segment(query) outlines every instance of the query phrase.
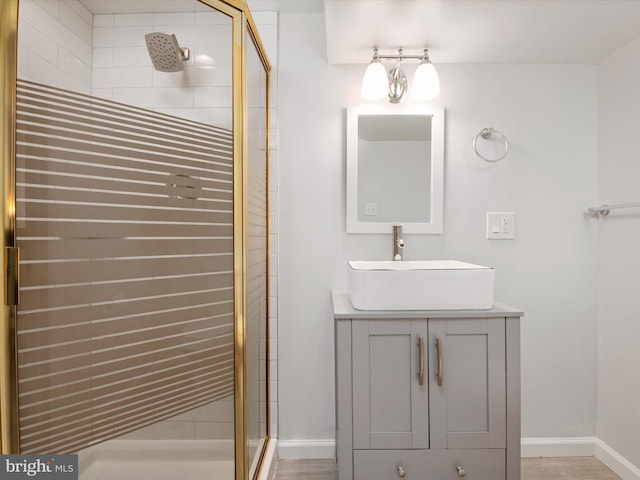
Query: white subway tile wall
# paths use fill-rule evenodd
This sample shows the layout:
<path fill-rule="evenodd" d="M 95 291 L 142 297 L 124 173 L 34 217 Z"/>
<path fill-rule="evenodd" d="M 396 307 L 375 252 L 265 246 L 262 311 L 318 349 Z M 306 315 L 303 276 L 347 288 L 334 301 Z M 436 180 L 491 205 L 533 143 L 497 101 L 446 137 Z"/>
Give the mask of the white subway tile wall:
<path fill-rule="evenodd" d="M 45 79 L 49 85 L 72 90 L 87 94 L 91 92 L 92 46 L 92 15 L 79 1 L 54 1 L 20 0 L 20 19 L 18 27 L 19 42 L 18 57 L 18 69 L 20 78 L 35 81 Z"/>
<path fill-rule="evenodd" d="M 29 80 L 45 82 L 50 85 L 183 117 L 231 129 L 231 28 L 227 17 L 215 12 L 142 14 L 93 14 L 77 0 L 20 0 L 18 77 Z M 278 437 L 277 371 L 278 363 L 277 344 L 278 294 L 277 273 L 278 245 L 278 153 L 277 80 L 278 12 L 256 12 L 253 16 L 272 67 L 270 82 L 269 136 L 270 140 L 270 213 L 269 342 L 270 392 L 269 415 L 271 436 Z M 127 435 L 131 439 L 216 439 L 233 437 L 233 398 L 225 399 Z M 191 58 L 185 65 L 185 72 L 177 74 L 158 72 L 153 69 L 145 44 L 144 35 L 153 31 L 175 33 L 181 46 L 191 48 Z"/>
<path fill-rule="evenodd" d="M 195 121 L 202 121 L 226 128 L 232 128 L 231 100 L 232 68 L 231 24 L 224 14 L 203 12 L 199 13 L 178 13 L 95 15 L 93 33 L 94 62 L 92 86 L 94 95 L 170 114 L 182 116 Z M 175 34 L 181 47 L 190 49 L 190 59 L 184 62 L 185 71 L 174 73 L 158 72 L 153 67 L 145 45 L 145 34 L 157 31 Z"/>
<path fill-rule="evenodd" d="M 270 339 L 278 339 L 278 279 L 276 266 L 279 254 L 278 231 L 278 170 L 279 161 L 278 152 L 278 134 L 279 130 L 277 110 L 278 100 L 278 54 L 278 38 L 276 33 L 273 43 L 265 43 L 265 48 L 270 59 L 272 68 L 270 79 L 271 79 L 269 119 L 270 129 L 270 190 L 274 196 L 270 206 L 271 217 L 276 219 L 275 224 L 270 230 L 270 253 L 272 260 L 270 274 L 270 304 L 273 309 L 269 319 Z M 270 352 L 270 410 L 270 432 L 273 438 L 278 437 L 278 403 L 277 399 L 278 389 L 278 350 L 273 348 Z M 277 28 L 278 22 L 277 13 L 272 12 L 271 17 Z M 259 23 L 258 29 L 262 28 Z"/>
<path fill-rule="evenodd" d="M 269 135 L 270 183 L 269 187 L 270 195 L 270 216 L 269 289 L 269 343 L 269 411 L 270 433 L 273 438 L 278 437 L 278 353 L 277 349 L 278 327 L 278 279 L 277 275 L 278 253 L 278 216 L 279 212 L 278 201 L 278 117 L 277 113 L 278 97 L 278 12 L 256 12 L 252 15 L 272 68 L 270 76 Z"/>
<path fill-rule="evenodd" d="M 121 439 L 136 440 L 152 440 L 156 439 L 179 440 L 206 440 L 230 439 L 234 438 L 234 406 L 233 395 L 220 400 L 177 416 L 167 421 L 161 422 L 120 437 Z"/>

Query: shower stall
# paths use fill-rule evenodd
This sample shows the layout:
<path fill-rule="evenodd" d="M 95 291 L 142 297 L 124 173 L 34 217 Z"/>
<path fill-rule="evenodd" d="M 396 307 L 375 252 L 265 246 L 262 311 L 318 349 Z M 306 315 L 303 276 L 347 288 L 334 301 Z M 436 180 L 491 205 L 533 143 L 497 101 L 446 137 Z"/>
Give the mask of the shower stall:
<path fill-rule="evenodd" d="M 269 442 L 268 301 L 269 63 L 248 8 L 243 0 L 110 1 L 94 0 L 3 0 L 0 9 L 0 151 L 2 166 L 2 258 L 3 320 L 0 332 L 0 440 L 3 454 L 78 454 L 81 480 L 128 478 L 252 479 L 264 474 Z"/>

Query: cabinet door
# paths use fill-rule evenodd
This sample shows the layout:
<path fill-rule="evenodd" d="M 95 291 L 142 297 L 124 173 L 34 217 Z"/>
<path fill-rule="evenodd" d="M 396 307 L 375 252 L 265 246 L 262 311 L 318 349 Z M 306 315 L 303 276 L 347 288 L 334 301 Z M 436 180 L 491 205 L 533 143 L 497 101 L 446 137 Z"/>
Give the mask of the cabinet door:
<path fill-rule="evenodd" d="M 393 449 L 428 448 L 429 441 L 428 424 L 427 335 L 427 320 L 397 320 L 357 320 L 352 323 L 353 421 L 353 441 L 355 449 Z M 419 378 L 421 364 L 424 369 L 424 379 L 421 386 Z M 418 345 L 422 338 L 423 348 Z"/>
<path fill-rule="evenodd" d="M 496 448 L 506 448 L 506 374 L 505 351 L 505 320 L 498 318 L 474 318 L 470 319 L 437 319 L 429 321 L 429 345 L 432 364 L 429 383 L 430 395 L 430 444 L 433 449 Z M 439 381 L 438 370 L 442 376 Z"/>

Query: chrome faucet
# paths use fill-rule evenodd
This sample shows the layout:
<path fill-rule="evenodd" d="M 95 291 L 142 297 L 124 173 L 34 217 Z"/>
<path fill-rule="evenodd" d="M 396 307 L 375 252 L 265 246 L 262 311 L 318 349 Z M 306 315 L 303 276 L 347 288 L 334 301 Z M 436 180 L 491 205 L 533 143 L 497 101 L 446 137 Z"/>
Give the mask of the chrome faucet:
<path fill-rule="evenodd" d="M 401 249 L 405 248 L 405 243 L 402 237 L 402 226 L 398 225 L 393 225 L 393 260 L 398 261 L 402 260 Z"/>

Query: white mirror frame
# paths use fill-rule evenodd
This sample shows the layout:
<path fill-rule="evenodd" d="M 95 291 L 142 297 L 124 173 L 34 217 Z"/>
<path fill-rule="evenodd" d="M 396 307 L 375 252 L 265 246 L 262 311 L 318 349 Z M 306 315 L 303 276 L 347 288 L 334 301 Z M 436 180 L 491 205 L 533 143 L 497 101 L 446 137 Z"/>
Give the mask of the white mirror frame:
<path fill-rule="evenodd" d="M 444 109 L 439 107 L 411 104 L 406 105 L 376 104 L 352 107 L 347 109 L 347 171 L 346 198 L 347 202 L 346 221 L 347 233 L 391 233 L 393 225 L 402 225 L 404 233 L 431 234 L 441 234 L 443 230 L 444 153 Z M 431 126 L 432 130 L 431 149 L 430 222 L 363 222 L 358 220 L 358 116 L 363 115 L 387 115 L 432 115 Z"/>

